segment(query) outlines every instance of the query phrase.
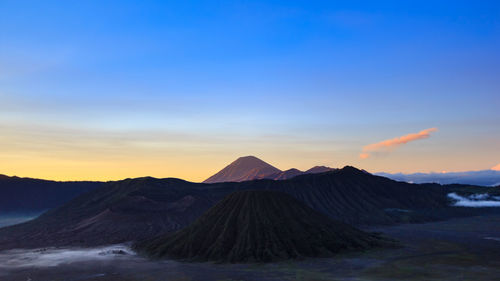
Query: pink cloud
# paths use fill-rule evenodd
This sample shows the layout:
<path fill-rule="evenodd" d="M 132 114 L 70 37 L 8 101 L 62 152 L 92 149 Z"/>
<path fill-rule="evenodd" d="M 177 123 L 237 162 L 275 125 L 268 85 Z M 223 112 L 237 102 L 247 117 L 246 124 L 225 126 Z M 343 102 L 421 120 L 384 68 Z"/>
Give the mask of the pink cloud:
<path fill-rule="evenodd" d="M 500 164 L 497 165 L 491 168 L 491 170 L 500 171 Z"/>
<path fill-rule="evenodd" d="M 362 153 L 358 156 L 362 159 L 365 159 L 370 157 L 370 154 L 368 153 L 363 153 L 365 152 Z"/>
<path fill-rule="evenodd" d="M 377 143 L 371 144 L 364 146 L 362 152 L 359 156 L 362 159 L 366 159 L 370 157 L 372 152 L 387 152 L 392 150 L 400 146 L 409 142 L 430 137 L 430 133 L 438 131 L 438 128 L 430 128 L 421 131 L 417 133 L 413 133 L 391 139 L 385 140 Z"/>

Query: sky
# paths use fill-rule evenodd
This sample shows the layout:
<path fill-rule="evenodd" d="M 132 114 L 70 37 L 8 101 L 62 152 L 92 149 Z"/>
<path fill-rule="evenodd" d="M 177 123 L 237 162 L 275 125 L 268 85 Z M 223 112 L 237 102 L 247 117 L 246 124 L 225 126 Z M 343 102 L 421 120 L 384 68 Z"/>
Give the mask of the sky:
<path fill-rule="evenodd" d="M 193 181 L 202 181 L 240 156 L 254 155 L 282 169 L 292 168 L 307 169 L 315 165 L 338 167 L 351 165 L 373 172 L 403 172 L 458 171 L 490 169 L 500 164 L 500 1 L 486 1 L 16 1 L 2 0 L 0 4 L 0 174 L 63 180 L 113 180 L 140 176 L 177 177 Z"/>

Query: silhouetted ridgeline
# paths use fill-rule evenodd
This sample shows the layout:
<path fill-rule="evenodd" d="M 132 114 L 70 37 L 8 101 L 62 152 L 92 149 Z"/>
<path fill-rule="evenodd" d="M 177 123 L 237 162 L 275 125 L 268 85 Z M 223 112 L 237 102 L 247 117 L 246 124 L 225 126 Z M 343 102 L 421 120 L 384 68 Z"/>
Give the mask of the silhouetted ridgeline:
<path fill-rule="evenodd" d="M 22 212 L 20 213 L 41 211 L 58 207 L 79 195 L 101 186 L 104 183 L 98 182 L 60 182 L 36 179 L 28 178 L 11 177 L 0 175 L 0 212 L 3 213 Z"/>
<path fill-rule="evenodd" d="M 264 179 L 283 180 L 290 179 L 297 176 L 307 174 L 311 174 L 322 173 L 332 171 L 336 169 L 323 166 L 316 166 L 312 168 L 305 171 L 301 171 L 297 169 L 293 168 L 288 170 L 259 177 L 254 179 Z"/>
<path fill-rule="evenodd" d="M 208 184 L 192 183 L 177 179 L 139 178 L 107 183 L 100 187 L 77 197 L 58 208 L 50 211 L 32 221 L 22 224 L 0 229 L 0 249 L 19 247 L 31 247 L 67 245 L 99 245 L 152 238 L 160 234 L 178 230 L 188 225 L 221 199 L 232 192 L 240 190 L 273 190 L 288 193 L 311 208 L 332 218 L 352 225 L 377 224 L 390 224 L 402 222 L 420 222 L 467 214 L 473 212 L 462 208 L 449 207 L 450 200 L 447 196 L 451 189 L 445 186 L 433 184 L 425 185 L 417 185 L 394 181 L 383 177 L 375 176 L 352 167 L 345 167 L 335 171 L 318 174 L 309 174 L 282 181 L 262 180 Z"/>

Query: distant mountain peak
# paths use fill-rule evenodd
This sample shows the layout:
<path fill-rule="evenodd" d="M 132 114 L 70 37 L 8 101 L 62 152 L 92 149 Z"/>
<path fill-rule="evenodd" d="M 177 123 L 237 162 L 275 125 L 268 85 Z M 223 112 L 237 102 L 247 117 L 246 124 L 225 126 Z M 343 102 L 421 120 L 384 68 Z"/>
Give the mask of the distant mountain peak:
<path fill-rule="evenodd" d="M 278 173 L 271 174 L 265 177 L 267 179 L 279 180 L 283 180 L 290 179 L 296 176 L 304 174 L 304 172 L 299 170 L 295 168 L 292 168 L 285 171 L 278 172 Z"/>
<path fill-rule="evenodd" d="M 260 179 L 285 180 L 304 174 L 314 174 L 335 171 L 336 169 L 324 166 L 314 166 L 306 171 L 302 171 L 295 168 L 287 169 L 289 170 L 282 171 L 254 156 L 244 156 L 238 158 L 219 172 L 204 181 L 204 183 L 231 182 L 236 182 Z"/>
<path fill-rule="evenodd" d="M 256 157 L 252 155 L 247 155 L 249 156 L 242 156 L 238 158 L 234 161 L 248 161 L 246 160 L 250 161 L 250 160 L 254 161 L 258 161 L 265 162 L 263 161 L 257 157 Z"/>
<path fill-rule="evenodd" d="M 315 166 L 311 168 L 308 170 L 304 172 L 308 174 L 311 173 L 320 173 L 332 171 L 336 170 L 336 169 L 325 166 Z"/>
<path fill-rule="evenodd" d="M 214 175 L 204 181 L 204 183 L 229 182 L 237 182 L 255 179 L 259 178 L 263 178 L 268 175 L 281 172 L 282 171 L 254 156 L 244 156 L 237 159 L 220 171 Z"/>
<path fill-rule="evenodd" d="M 341 169 L 339 170 L 342 172 L 352 173 L 365 174 L 370 174 L 367 171 L 358 169 L 358 168 L 352 166 L 346 165 L 348 166 L 345 166 Z"/>

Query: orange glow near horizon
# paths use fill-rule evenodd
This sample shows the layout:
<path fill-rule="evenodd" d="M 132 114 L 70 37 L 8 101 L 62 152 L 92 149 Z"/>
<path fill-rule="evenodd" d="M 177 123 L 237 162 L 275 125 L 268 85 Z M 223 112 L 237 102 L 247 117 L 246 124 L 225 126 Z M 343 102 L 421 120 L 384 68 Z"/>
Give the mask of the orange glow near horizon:
<path fill-rule="evenodd" d="M 238 156 L 226 155 L 218 159 L 210 157 L 200 157 L 190 156 L 185 158 L 179 157 L 171 157 L 169 162 L 162 159 L 141 159 L 140 157 L 127 159 L 123 159 L 117 162 L 109 161 L 91 161 L 87 160 L 83 161 L 71 161 L 62 159 L 58 160 L 53 159 L 33 158 L 28 161 L 23 157 L 15 159 L 15 157 L 11 157 L 8 165 L 4 162 L 0 163 L 0 174 L 4 174 L 8 176 L 16 176 L 61 181 L 111 181 L 148 176 L 159 178 L 165 178 L 172 177 L 194 182 L 201 182 L 235 160 Z M 316 165 L 322 165 L 339 168 L 345 165 L 334 165 L 324 162 L 313 162 L 309 161 L 301 164 L 290 162 L 285 159 L 282 161 L 270 161 L 264 157 L 258 157 L 281 170 L 297 167 L 301 170 L 305 170 Z M 380 170 L 368 169 L 358 164 L 349 164 L 373 172 L 387 171 L 392 173 L 402 171 L 400 170 Z M 490 169 L 500 171 L 500 164 Z M 458 172 L 463 171 L 463 169 L 456 169 L 448 172 Z M 423 172 L 432 172 L 432 170 L 420 171 Z M 404 171 L 408 173 L 417 171 Z"/>
<path fill-rule="evenodd" d="M 119 8 L 94 1 L 34 1 L 28 5 L 21 1 L 0 1 L 0 174 L 56 180 L 113 180 L 149 176 L 160 178 L 174 177 L 196 182 L 203 181 L 241 156 L 253 155 L 281 170 L 292 169 L 306 170 L 318 165 L 340 168 L 348 165 L 371 172 L 403 173 L 452 172 L 499 169 L 500 153 L 500 69 L 498 1 L 472 1 L 466 5 L 399 2 L 383 5 L 369 1 L 339 5 L 334 1 L 309 2 L 265 1 L 253 4 L 237 1 L 216 5 L 208 1 L 120 1 Z"/>
<path fill-rule="evenodd" d="M 500 162 L 499 164 L 491 168 L 493 170 L 500 171 Z"/>
<path fill-rule="evenodd" d="M 87 180 L 106 181 L 147 176 L 162 178 L 173 177 L 195 182 L 200 182 L 211 176 L 239 157 L 245 155 L 253 155 L 282 170 L 293 168 L 305 170 L 317 165 L 322 165 L 337 168 L 349 165 L 372 172 L 407 173 L 440 171 L 444 168 L 448 171 L 459 171 L 488 169 L 492 166 L 479 166 L 478 163 L 488 163 L 488 159 L 480 155 L 470 157 L 473 161 L 461 161 L 461 155 L 452 150 L 443 152 L 438 156 L 413 150 L 413 147 L 391 154 L 391 157 L 368 157 L 371 159 L 358 159 L 358 147 L 353 141 L 333 144 L 329 142 L 302 139 L 298 136 L 293 137 L 257 136 L 223 135 L 224 139 L 220 138 L 221 134 L 200 133 L 182 134 L 166 132 L 161 130 L 147 131 L 121 130 L 103 130 L 84 128 L 69 128 L 49 126 L 31 126 L 19 124 L 15 126 L 1 126 L 2 136 L 0 140 L 0 174 L 62 181 L 75 180 Z M 402 143 L 418 138 L 411 136 L 384 142 L 385 147 L 397 142 Z M 421 136 L 435 129 L 429 129 L 416 134 Z"/>
<path fill-rule="evenodd" d="M 209 176 L 212 171 L 209 164 L 206 169 L 199 165 L 192 166 L 191 170 L 189 165 L 183 161 L 176 160 L 170 163 L 159 160 L 134 159 L 124 160 L 118 162 L 102 161 L 82 161 L 52 160 L 48 161 L 43 159 L 33 160 L 28 162 L 22 161 L 12 161 L 8 167 L 0 167 L 2 173 L 10 176 L 14 176 L 36 178 L 60 181 L 78 181 L 82 180 L 97 181 L 110 181 L 149 176 L 160 178 L 172 177 L 179 178 L 195 182 L 200 182 Z"/>

